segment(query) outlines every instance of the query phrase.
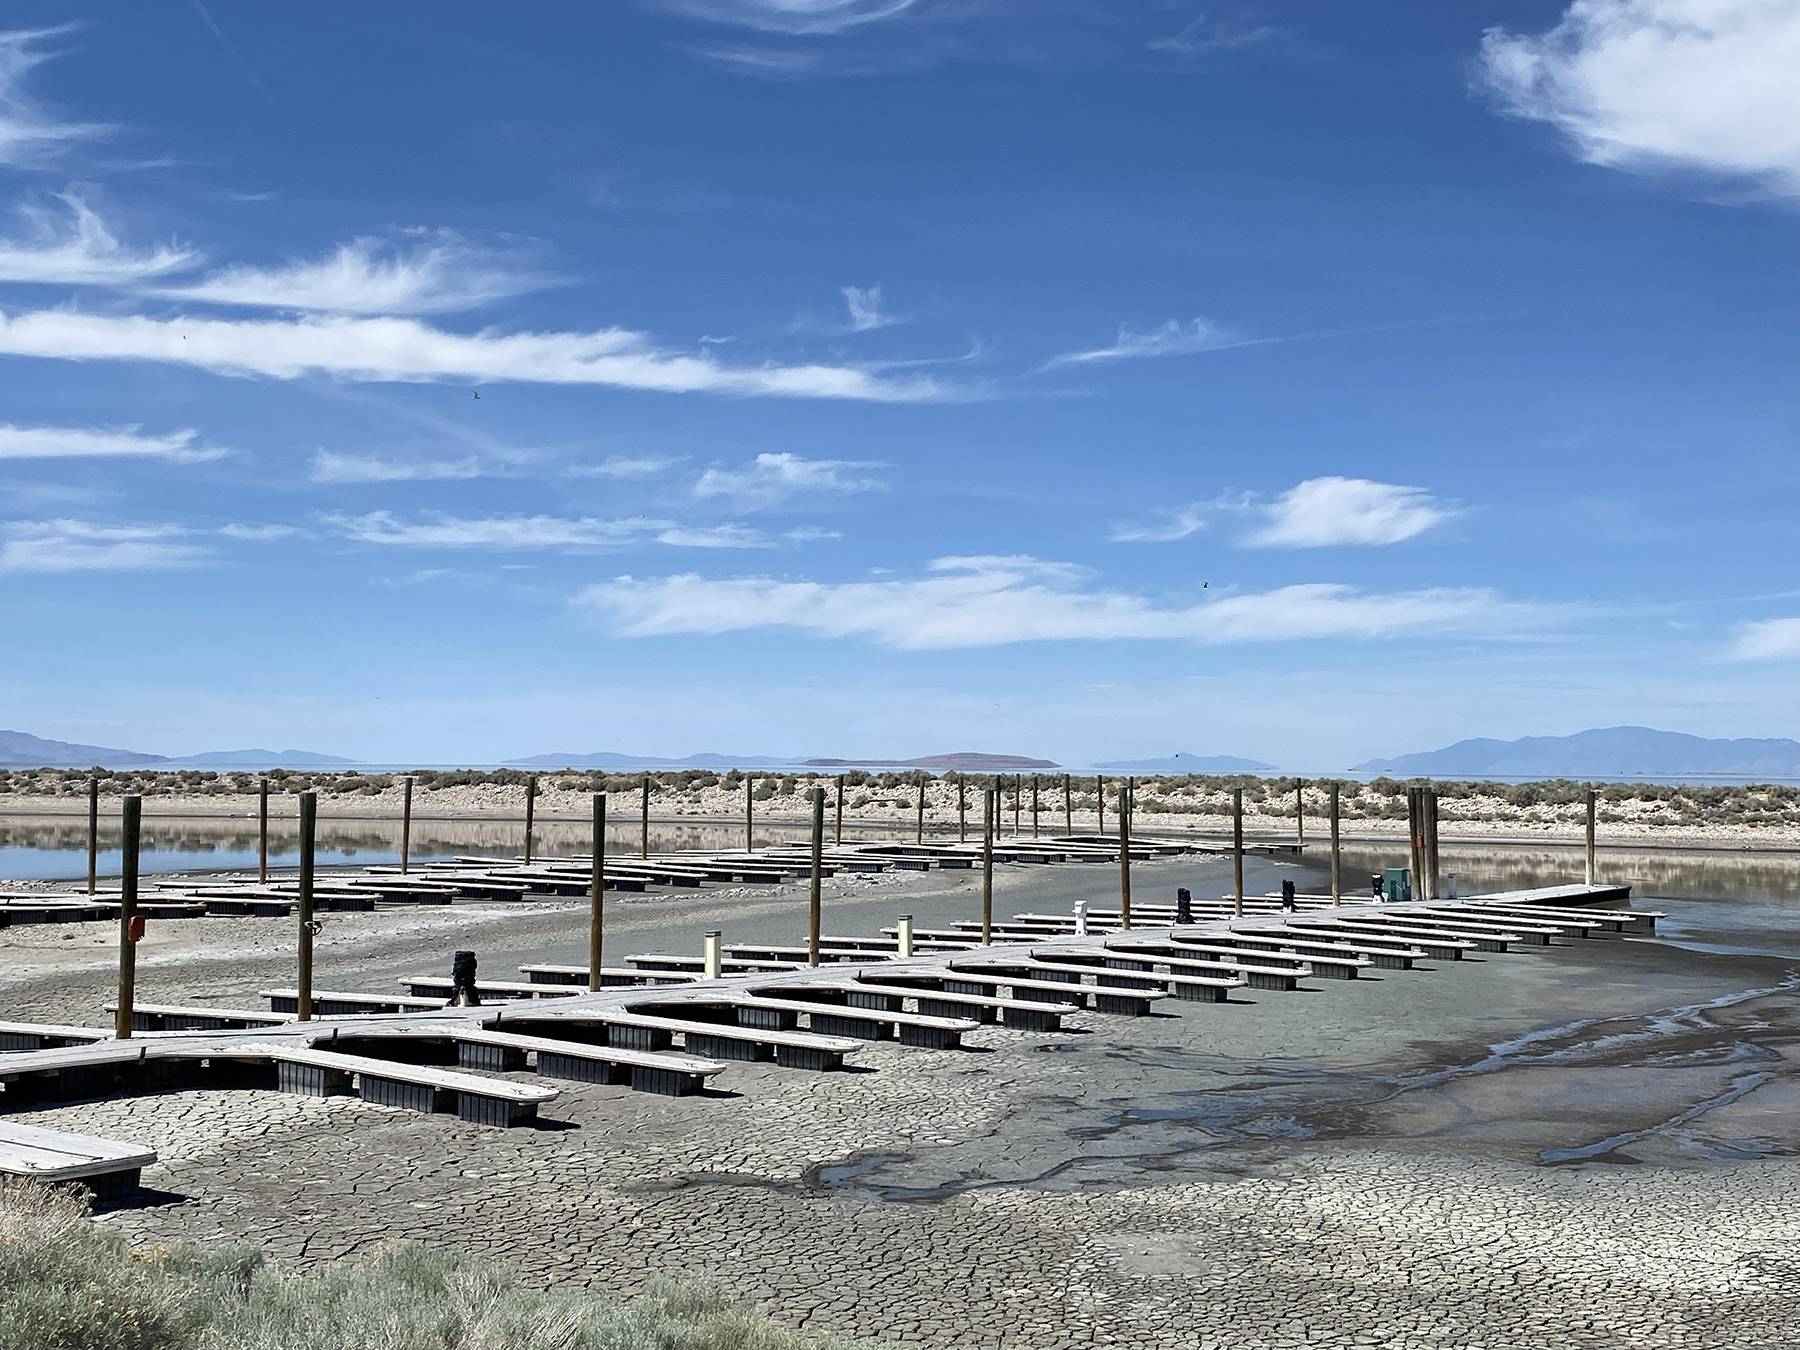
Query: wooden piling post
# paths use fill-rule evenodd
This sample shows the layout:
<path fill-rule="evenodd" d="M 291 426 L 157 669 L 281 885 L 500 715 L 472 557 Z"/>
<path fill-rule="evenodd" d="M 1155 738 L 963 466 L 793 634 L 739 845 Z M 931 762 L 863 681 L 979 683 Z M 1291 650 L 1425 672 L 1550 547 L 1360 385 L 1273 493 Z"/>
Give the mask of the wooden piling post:
<path fill-rule="evenodd" d="M 1233 789 L 1233 852 L 1234 874 L 1234 916 L 1241 917 L 1244 911 L 1243 856 L 1243 791 L 1241 787 Z"/>
<path fill-rule="evenodd" d="M 997 811 L 997 795 L 994 789 L 988 788 L 983 793 L 983 869 L 982 892 L 982 945 L 990 945 L 992 940 L 993 843 Z"/>
<path fill-rule="evenodd" d="M 135 948 L 141 922 L 137 912 L 141 834 L 141 795 L 126 795 L 122 802 L 122 846 L 119 924 L 118 983 L 115 1017 L 115 1038 L 122 1040 L 132 1038 L 135 991 Z"/>
<path fill-rule="evenodd" d="M 259 856 L 258 873 L 259 883 L 266 883 L 268 864 L 268 808 L 269 780 L 265 776 L 259 780 Z"/>
<path fill-rule="evenodd" d="M 1439 824 L 1439 800 L 1435 789 L 1427 788 L 1423 794 L 1425 835 L 1425 899 L 1436 902 L 1440 897 L 1440 867 L 1438 838 Z"/>
<path fill-rule="evenodd" d="M 820 964 L 822 893 L 822 867 L 824 792 L 823 788 L 813 788 L 810 793 L 812 809 L 811 867 L 809 899 L 808 965 L 815 968 Z"/>
<path fill-rule="evenodd" d="M 754 779 L 749 775 L 745 775 L 745 851 L 749 853 L 754 851 L 753 832 L 753 822 L 754 814 L 753 793 Z"/>
<path fill-rule="evenodd" d="M 1340 784 L 1334 782 L 1330 788 L 1329 819 L 1331 847 L 1331 898 L 1334 906 L 1341 906 L 1340 804 Z"/>
<path fill-rule="evenodd" d="M 1097 832 L 1100 836 L 1104 836 L 1104 777 L 1096 776 L 1096 792 L 1098 821 Z"/>
<path fill-rule="evenodd" d="M 1416 786 L 1408 788 L 1408 811 L 1410 854 L 1409 862 L 1413 899 L 1422 898 L 1422 877 L 1424 869 L 1423 808 L 1423 788 Z"/>
<path fill-rule="evenodd" d="M 1014 839 L 1022 836 L 1022 827 L 1021 823 L 1022 811 L 1023 779 L 1021 775 L 1014 775 Z"/>
<path fill-rule="evenodd" d="M 528 776 L 525 788 L 525 824 L 523 862 L 529 866 L 532 859 L 532 843 L 537 777 Z"/>
<path fill-rule="evenodd" d="M 592 845 L 589 930 L 589 964 L 588 987 L 591 992 L 602 988 L 606 838 L 606 794 L 598 793 L 592 796 Z"/>
<path fill-rule="evenodd" d="M 917 804 L 915 826 L 915 844 L 922 844 L 923 824 L 925 809 L 925 796 L 929 775 L 921 771 L 916 784 L 917 790 Z"/>
<path fill-rule="evenodd" d="M 649 774 L 644 774 L 642 781 L 641 829 L 640 858 L 648 859 L 649 816 L 651 787 L 651 778 Z"/>
<path fill-rule="evenodd" d="M 299 820 L 298 945 L 296 1017 L 303 1022 L 313 1017 L 312 997 L 315 922 L 314 917 L 314 873 L 316 818 L 316 793 L 309 791 L 299 794 Z"/>
<path fill-rule="evenodd" d="M 834 843 L 841 844 L 843 840 L 844 775 L 840 773 L 836 777 Z"/>
<path fill-rule="evenodd" d="M 1595 789 L 1589 788 L 1586 793 L 1585 846 L 1585 881 L 1588 886 L 1596 885 L 1597 875 L 1596 836 L 1597 807 Z"/>
<path fill-rule="evenodd" d="M 99 791 L 99 782 L 97 777 L 91 777 L 88 784 L 88 866 L 87 895 L 95 895 L 97 888 L 98 821 Z"/>
<path fill-rule="evenodd" d="M 400 859 L 401 875 L 409 874 L 410 836 L 414 779 L 408 775 L 403 781 L 403 806 Z"/>
<path fill-rule="evenodd" d="M 959 819 L 959 843 L 967 843 L 966 794 L 966 774 L 959 771 L 957 775 L 957 796 Z"/>
<path fill-rule="evenodd" d="M 1063 788 L 1065 812 L 1065 835 L 1073 837 L 1072 817 L 1072 780 L 1070 775 L 1066 774 L 1063 777 Z"/>
<path fill-rule="evenodd" d="M 1119 839 L 1121 927 L 1128 931 L 1132 926 L 1131 913 L 1130 836 L 1134 780 L 1128 778 L 1122 787 L 1119 805 Z"/>
<path fill-rule="evenodd" d="M 1040 815 L 1040 780 L 1038 775 L 1034 774 L 1032 778 L 1033 793 L 1032 798 L 1033 839 L 1040 837 L 1039 819 Z"/>
<path fill-rule="evenodd" d="M 1303 848 L 1305 842 L 1304 829 L 1304 781 L 1297 778 L 1295 787 L 1296 803 L 1297 844 Z"/>

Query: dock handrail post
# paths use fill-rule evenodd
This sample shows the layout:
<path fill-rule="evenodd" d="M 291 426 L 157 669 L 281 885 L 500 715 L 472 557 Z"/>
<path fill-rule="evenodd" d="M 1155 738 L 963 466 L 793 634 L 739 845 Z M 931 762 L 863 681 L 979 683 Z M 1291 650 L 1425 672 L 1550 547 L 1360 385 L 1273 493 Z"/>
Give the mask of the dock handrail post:
<path fill-rule="evenodd" d="M 834 843 L 842 845 L 843 840 L 844 775 L 840 772 L 836 777 Z"/>
<path fill-rule="evenodd" d="M 1118 818 L 1119 818 L 1120 902 L 1122 928 L 1129 931 L 1132 927 L 1131 908 L 1130 839 L 1133 788 L 1134 780 L 1128 777 L 1121 789 Z"/>
<path fill-rule="evenodd" d="M 125 795 L 122 804 L 122 847 L 119 922 L 118 987 L 115 1015 L 115 1037 L 121 1040 L 130 1039 L 133 1031 L 133 1011 L 135 995 L 135 956 L 140 845 L 141 841 L 141 795 Z"/>
<path fill-rule="evenodd" d="M 809 904 L 808 965 L 816 968 L 820 962 L 822 894 L 822 871 L 824 792 L 823 788 L 815 788 L 810 791 L 812 810 L 811 864 Z"/>
<path fill-rule="evenodd" d="M 1065 813 L 1065 834 L 1072 837 L 1073 833 L 1072 818 L 1072 780 L 1071 775 L 1065 774 L 1063 778 L 1063 789 Z"/>
<path fill-rule="evenodd" d="M 908 958 L 912 956 L 914 951 L 913 922 L 913 914 L 904 914 L 899 916 L 897 927 L 897 957 Z"/>
<path fill-rule="evenodd" d="M 1596 792 L 1592 787 L 1586 790 L 1585 849 L 1585 883 L 1590 886 L 1596 885 L 1597 869 L 1596 844 L 1596 823 L 1597 817 Z"/>
<path fill-rule="evenodd" d="M 1104 777 L 1096 776 L 1097 816 L 1098 817 L 1097 834 L 1103 837 L 1105 833 L 1104 826 Z"/>
<path fill-rule="evenodd" d="M 923 824 L 925 809 L 925 796 L 930 775 L 921 770 L 917 782 L 917 807 L 915 825 L 915 844 L 922 844 Z"/>
<path fill-rule="evenodd" d="M 259 779 L 259 850 L 258 877 L 259 883 L 265 883 L 267 879 L 268 851 L 268 807 L 269 781 L 266 776 Z"/>
<path fill-rule="evenodd" d="M 414 779 L 409 775 L 403 781 L 403 803 L 400 867 L 403 876 L 409 873 L 410 835 Z"/>
<path fill-rule="evenodd" d="M 296 1016 L 299 1021 L 310 1021 L 314 1013 L 312 1005 L 314 916 L 314 877 L 316 814 L 316 793 L 310 791 L 299 794 L 299 822 L 298 943 Z"/>
<path fill-rule="evenodd" d="M 1332 905 L 1341 906 L 1340 804 L 1340 784 L 1333 782 L 1330 791 L 1329 816 L 1331 847 L 1331 861 L 1330 868 Z"/>
<path fill-rule="evenodd" d="M 1032 779 L 1033 792 L 1032 804 L 1033 839 L 1040 837 L 1039 825 L 1040 807 L 1040 782 L 1039 775 L 1033 774 Z"/>
<path fill-rule="evenodd" d="M 645 774 L 642 780 L 641 827 L 640 858 L 648 859 L 649 816 L 651 787 L 651 775 Z"/>
<path fill-rule="evenodd" d="M 991 945 L 992 930 L 993 849 L 995 820 L 997 813 L 997 792 L 992 788 L 984 790 L 983 807 L 983 838 L 982 923 L 982 945 Z"/>
<path fill-rule="evenodd" d="M 525 826 L 523 860 L 528 866 L 532 859 L 532 841 L 537 780 L 536 775 L 528 776 L 525 787 Z"/>
<path fill-rule="evenodd" d="M 957 775 L 957 786 L 959 821 L 959 843 L 967 843 L 966 794 L 966 774 L 960 771 Z"/>
<path fill-rule="evenodd" d="M 1234 886 L 1234 916 L 1239 917 L 1243 915 L 1244 896 L 1243 873 L 1243 788 L 1234 788 L 1232 794 Z"/>
<path fill-rule="evenodd" d="M 596 992 L 602 988 L 606 838 L 606 793 L 595 793 L 592 798 L 592 849 L 590 891 L 588 989 Z"/>
<path fill-rule="evenodd" d="M 753 836 L 753 795 L 754 780 L 752 775 L 745 774 L 745 852 L 749 853 L 754 851 Z"/>
<path fill-rule="evenodd" d="M 91 896 L 97 892 L 97 851 L 99 790 L 98 776 L 90 777 L 88 784 L 88 816 L 89 820 L 88 841 L 88 865 L 87 894 Z"/>
<path fill-rule="evenodd" d="M 705 979 L 714 980 L 722 978 L 722 930 L 713 930 L 705 933 L 703 939 L 703 958 Z"/>
<path fill-rule="evenodd" d="M 1305 838 L 1304 833 L 1304 780 L 1296 779 L 1295 787 L 1296 803 L 1297 844 L 1303 847 Z"/>

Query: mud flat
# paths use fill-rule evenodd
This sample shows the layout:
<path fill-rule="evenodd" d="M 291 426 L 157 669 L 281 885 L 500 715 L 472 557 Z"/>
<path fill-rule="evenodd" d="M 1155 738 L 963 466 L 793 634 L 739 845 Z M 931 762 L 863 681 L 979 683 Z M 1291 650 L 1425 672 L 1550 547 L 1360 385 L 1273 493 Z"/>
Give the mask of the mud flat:
<path fill-rule="evenodd" d="M 505 1261 L 531 1278 L 632 1291 L 658 1271 L 710 1272 L 792 1324 L 934 1346 L 1448 1347 L 1790 1347 L 1800 1315 L 1800 1078 L 1799 905 L 1751 885 L 1700 897 L 1634 901 L 1669 913 L 1657 940 L 1588 940 L 1284 993 L 1239 992 L 1231 1002 L 1138 1019 L 1072 1013 L 1058 1034 L 983 1028 L 961 1053 L 869 1046 L 851 1073 L 807 1074 L 736 1064 L 708 1097 L 666 1098 L 571 1082 L 541 1129 L 500 1131 L 365 1104 L 246 1091 L 76 1103 L 16 1118 L 149 1143 L 162 1153 L 149 1202 L 105 1215 L 135 1241 L 244 1236 L 300 1268 L 400 1236 L 456 1245 Z M 336 916 L 327 923 L 318 962 L 335 986 L 377 989 L 473 945 L 486 971 L 581 950 L 577 906 L 456 906 L 440 912 Z M 238 1003 L 288 972 L 291 923 L 173 921 L 140 963 L 140 998 Z M 738 887 L 679 900 L 644 897 L 615 909 L 617 951 L 693 950 L 707 927 L 747 941 L 800 932 L 800 888 Z M 93 1021 L 110 979 L 105 949 L 46 929 L 0 931 L 0 1003 L 9 1015 Z M 827 930 L 865 933 L 905 910 L 926 923 L 969 914 L 973 879 L 930 874 L 830 885 Z M 1108 868 L 1005 869 L 996 911 L 1054 908 L 1107 894 Z M 1134 868 L 1138 893 L 1223 891 L 1229 864 L 1186 857 Z M 1249 885 L 1322 878 L 1257 859 Z"/>

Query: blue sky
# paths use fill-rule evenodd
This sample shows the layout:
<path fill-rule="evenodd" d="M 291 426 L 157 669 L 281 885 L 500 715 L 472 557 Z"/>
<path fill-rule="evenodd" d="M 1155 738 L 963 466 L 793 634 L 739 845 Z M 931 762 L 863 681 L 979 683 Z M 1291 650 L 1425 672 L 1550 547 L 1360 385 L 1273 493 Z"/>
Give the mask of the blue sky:
<path fill-rule="evenodd" d="M 1795 209 L 1800 182 L 1800 4 L 1793 0 L 1191 5 L 1174 0 L 641 0 L 604 5 L 271 6 L 224 0 L 74 5 L 13 3 L 0 61 L 0 725 L 164 753 L 290 744 L 378 761 L 477 762 L 555 750 L 877 756 L 982 748 L 1081 763 L 1175 751 L 1243 754 L 1314 772 L 1475 736 L 1514 737 L 1633 722 L 1715 736 L 1800 735 Z"/>

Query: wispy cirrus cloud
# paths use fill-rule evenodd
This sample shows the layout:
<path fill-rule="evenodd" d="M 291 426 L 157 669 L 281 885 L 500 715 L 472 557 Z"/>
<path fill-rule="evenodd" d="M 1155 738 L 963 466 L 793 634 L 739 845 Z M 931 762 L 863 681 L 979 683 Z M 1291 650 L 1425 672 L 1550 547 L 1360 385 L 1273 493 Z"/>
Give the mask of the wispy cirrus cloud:
<path fill-rule="evenodd" d="M 105 525 L 63 518 L 40 521 L 16 521 L 0 523 L 0 573 L 71 573 L 169 569 L 197 566 L 208 558 L 207 550 L 186 541 L 191 532 L 175 525 Z"/>
<path fill-rule="evenodd" d="M 1171 319 L 1155 329 L 1139 332 L 1122 325 L 1113 344 L 1107 347 L 1063 353 L 1050 359 L 1041 369 L 1046 371 L 1070 367 L 1110 363 L 1120 361 L 1197 353 L 1242 345 L 1244 340 L 1204 318 L 1197 318 L 1186 324 Z"/>
<path fill-rule="evenodd" d="M 72 190 L 55 196 L 68 210 L 62 216 L 32 202 L 18 208 L 30 228 L 28 237 L 0 239 L 0 281 L 84 285 L 122 285 L 178 271 L 192 265 L 198 255 L 194 250 L 174 243 L 159 245 L 146 251 L 127 249 L 81 193 Z"/>
<path fill-rule="evenodd" d="M 1191 19 L 1174 35 L 1149 41 L 1146 45 L 1150 50 L 1163 51 L 1187 58 L 1206 57 L 1263 45 L 1283 35 L 1282 30 L 1271 26 L 1246 26 L 1214 21 L 1202 14 Z"/>
<path fill-rule="evenodd" d="M 766 577 L 711 579 L 689 574 L 642 580 L 626 576 L 587 587 L 573 601 L 624 636 L 707 635 L 782 627 L 822 638 L 861 637 L 891 648 L 913 650 L 990 647 L 1030 641 L 1173 640 L 1212 644 L 1331 639 L 1373 640 L 1423 632 L 1480 636 L 1514 632 L 1546 622 L 1544 613 L 1480 589 L 1433 589 L 1373 595 L 1334 584 L 1296 585 L 1256 594 L 1222 596 L 1197 604 L 1163 604 L 1143 595 L 1086 587 L 1081 569 L 1027 557 L 954 557 L 935 560 L 921 578 L 839 583 L 792 581 Z"/>
<path fill-rule="evenodd" d="M 158 435 L 143 435 L 138 424 L 105 428 L 0 425 L 0 460 L 124 457 L 146 457 L 186 463 L 218 459 L 232 453 L 226 448 L 195 444 L 198 433 L 193 429 L 182 429 Z"/>
<path fill-rule="evenodd" d="M 1461 514 L 1461 507 L 1438 499 L 1422 488 L 1337 476 L 1324 476 L 1303 481 L 1272 500 L 1253 493 L 1232 494 L 1155 511 L 1146 522 L 1116 525 L 1109 537 L 1115 542 L 1174 542 L 1208 529 L 1215 517 L 1226 516 L 1251 525 L 1235 542 L 1252 547 L 1306 548 L 1340 545 L 1384 546 L 1409 540 Z"/>
<path fill-rule="evenodd" d="M 312 481 L 326 483 L 377 483 L 403 481 L 464 480 L 482 476 L 483 470 L 479 460 L 473 456 L 453 461 L 404 462 L 384 460 L 374 456 L 350 455 L 321 450 L 315 454 L 311 468 Z"/>
<path fill-rule="evenodd" d="M 1388 545 L 1411 539 L 1458 514 L 1458 509 L 1433 497 L 1425 489 L 1352 478 L 1329 476 L 1306 480 L 1260 509 L 1264 523 L 1244 541 L 1253 546 L 1299 548 L 1339 545 Z"/>
<path fill-rule="evenodd" d="M 643 333 L 617 327 L 590 332 L 454 333 L 404 317 L 311 316 L 293 319 L 162 318 L 85 314 L 59 309 L 0 314 L 0 354 L 56 359 L 145 361 L 191 366 L 222 375 L 292 379 L 315 373 L 362 382 L 512 382 L 596 385 L 660 392 L 895 402 L 933 401 L 956 396 L 956 392 L 926 376 L 891 378 L 849 364 L 723 366 L 709 354 L 687 354 L 658 347 Z"/>
<path fill-rule="evenodd" d="M 656 0 L 658 7 L 694 19 L 785 35 L 832 35 L 899 17 L 919 6 L 919 0 Z"/>
<path fill-rule="evenodd" d="M 1800 657 L 1800 616 L 1745 623 L 1738 628 L 1730 653 L 1734 658 L 1744 660 L 1761 660 Z"/>
<path fill-rule="evenodd" d="M 0 165 L 32 168 L 54 158 L 75 143 L 101 135 L 108 129 L 100 124 L 77 122 L 59 118 L 33 96 L 27 87 L 30 72 L 55 54 L 43 50 L 43 42 L 71 33 L 77 25 L 67 24 L 58 27 L 0 32 Z"/>
<path fill-rule="evenodd" d="M 894 325 L 901 321 L 895 316 L 883 310 L 883 289 L 879 286 L 865 288 L 846 286 L 841 289 L 849 315 L 851 330 L 855 332 L 866 332 Z"/>
<path fill-rule="evenodd" d="M 598 463 L 573 465 L 568 471 L 573 476 L 638 480 L 656 476 L 680 461 L 674 457 L 649 455 L 645 456 L 613 456 Z"/>
<path fill-rule="evenodd" d="M 684 547 L 765 547 L 766 543 L 758 532 L 737 524 L 699 527 L 645 517 L 608 519 L 592 517 L 569 518 L 540 515 L 517 515 L 464 518 L 431 512 L 411 523 L 385 510 L 360 515 L 333 513 L 322 518 L 328 526 L 343 536 L 365 544 L 414 548 L 478 548 L 520 550 L 558 549 L 581 550 L 617 548 L 650 541 Z"/>
<path fill-rule="evenodd" d="M 287 309 L 333 313 L 397 315 L 454 312 L 557 284 L 556 279 L 516 266 L 516 258 L 474 245 L 453 231 L 413 231 L 401 239 L 359 238 L 343 244 L 322 260 L 293 260 L 276 267 L 232 265 L 188 285 L 160 288 L 161 295 L 222 305 Z"/>
<path fill-rule="evenodd" d="M 878 462 L 807 459 L 787 452 L 759 454 L 751 463 L 740 469 L 710 468 L 695 483 L 694 494 L 702 498 L 729 497 L 749 506 L 769 506 L 803 492 L 830 492 L 850 494 L 887 489 L 887 484 L 865 472 L 885 466 Z"/>
<path fill-rule="evenodd" d="M 1800 8 L 1789 0 L 1574 0 L 1555 27 L 1535 35 L 1488 29 L 1481 46 L 1480 75 L 1511 115 L 1550 124 L 1567 135 L 1579 159 L 1625 170 L 1695 169 L 1753 179 L 1785 193 L 1800 191 Z"/>

